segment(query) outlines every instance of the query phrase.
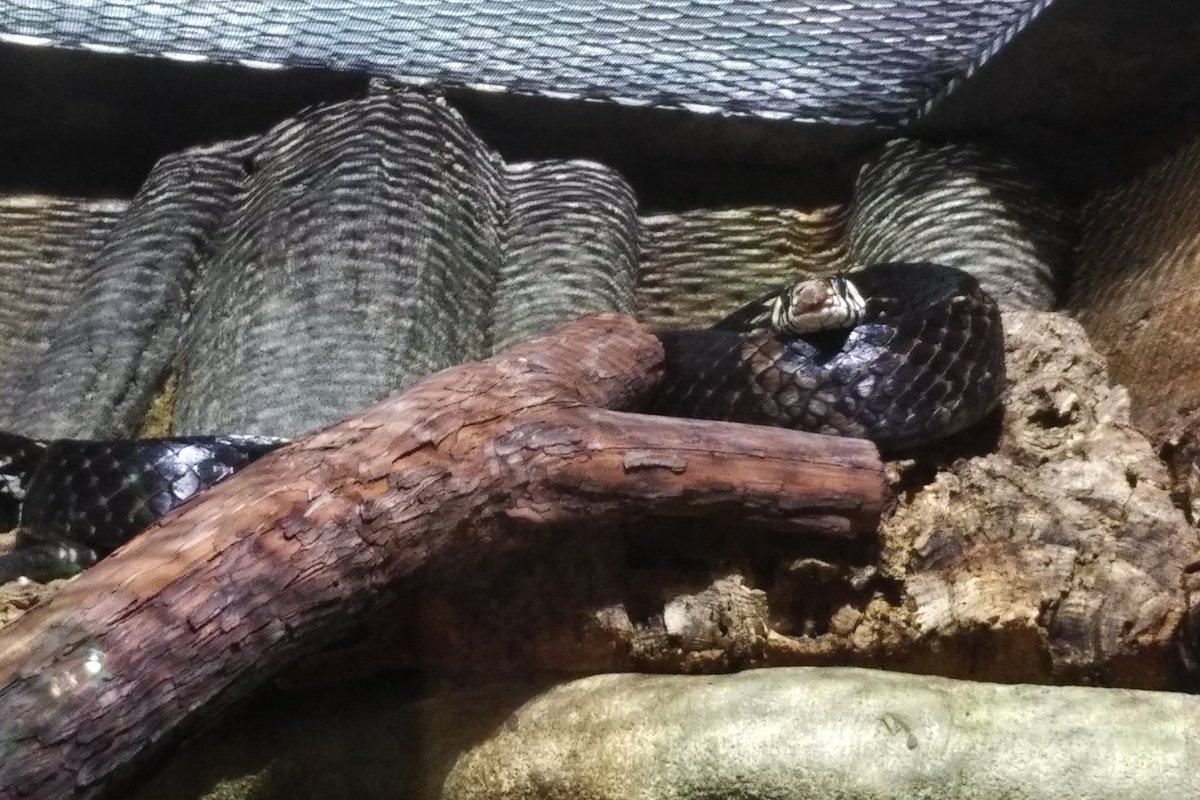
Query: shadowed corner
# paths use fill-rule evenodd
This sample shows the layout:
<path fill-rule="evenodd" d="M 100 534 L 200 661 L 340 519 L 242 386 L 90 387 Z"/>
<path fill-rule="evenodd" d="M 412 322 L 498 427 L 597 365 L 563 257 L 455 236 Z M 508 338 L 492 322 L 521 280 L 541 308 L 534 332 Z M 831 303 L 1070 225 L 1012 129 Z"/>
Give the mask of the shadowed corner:
<path fill-rule="evenodd" d="M 1183 621 L 1178 630 L 1177 646 L 1180 659 L 1187 678 L 1186 682 L 1189 689 L 1194 692 L 1200 692 L 1200 553 L 1197 553 L 1198 559 L 1185 567 L 1183 571 L 1183 580 L 1186 598 L 1186 608 Z"/>
<path fill-rule="evenodd" d="M 89 548 L 56 543 L 20 544 L 20 535 L 17 531 L 18 547 L 0 556 L 0 585 L 23 578 L 40 583 L 72 577 L 96 561 L 95 553 Z"/>

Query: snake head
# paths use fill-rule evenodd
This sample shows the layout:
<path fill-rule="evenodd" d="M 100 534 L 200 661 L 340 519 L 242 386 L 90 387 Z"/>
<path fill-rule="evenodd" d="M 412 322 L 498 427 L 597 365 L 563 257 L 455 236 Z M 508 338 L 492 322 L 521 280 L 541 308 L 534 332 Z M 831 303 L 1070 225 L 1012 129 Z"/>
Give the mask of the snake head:
<path fill-rule="evenodd" d="M 862 318 L 866 304 L 853 281 L 841 276 L 828 276 L 803 280 L 784 290 L 775 298 L 771 310 L 771 325 L 777 332 L 798 335 L 822 331 L 854 327 Z"/>

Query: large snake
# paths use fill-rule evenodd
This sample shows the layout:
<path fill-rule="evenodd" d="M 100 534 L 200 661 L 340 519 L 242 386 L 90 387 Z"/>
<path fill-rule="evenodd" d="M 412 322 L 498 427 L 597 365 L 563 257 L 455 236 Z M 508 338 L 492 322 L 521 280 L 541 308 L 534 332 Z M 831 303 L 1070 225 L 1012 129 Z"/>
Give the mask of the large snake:
<path fill-rule="evenodd" d="M 1004 388 L 1003 333 L 998 305 L 966 271 L 932 264 L 880 264 L 842 276 L 804 281 L 746 305 L 710 329 L 660 333 L 666 354 L 666 371 L 651 410 L 662 414 L 747 422 L 872 440 L 884 451 L 894 452 L 925 444 L 964 429 L 994 409 Z"/>
<path fill-rule="evenodd" d="M 980 420 L 996 407 L 1004 387 L 1003 333 L 998 307 L 969 274 L 954 268 L 930 264 L 881 264 L 843 275 L 802 281 L 767 293 L 708 329 L 659 333 L 666 354 L 666 374 L 649 409 L 651 413 L 753 423 L 870 439 L 886 452 L 910 449 L 953 434 Z M 213 436 L 107 441 L 60 440 L 45 442 L 0 432 L 0 511 L 18 523 L 19 547 L 0 558 L 0 583 L 23 574 L 41 580 L 78 571 L 108 553 L 157 519 L 286 441 L 254 436 Z"/>

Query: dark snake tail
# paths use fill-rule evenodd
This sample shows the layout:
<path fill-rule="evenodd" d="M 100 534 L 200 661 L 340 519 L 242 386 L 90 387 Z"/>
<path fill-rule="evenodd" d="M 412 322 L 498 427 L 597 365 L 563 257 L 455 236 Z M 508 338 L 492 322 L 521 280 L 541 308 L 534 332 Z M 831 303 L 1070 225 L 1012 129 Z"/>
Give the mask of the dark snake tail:
<path fill-rule="evenodd" d="M 0 445 L 10 445 L 24 457 L 19 475 L 14 468 L 11 474 L 19 478 L 23 496 L 18 529 L 20 547 L 0 559 L 0 582 L 24 575 L 42 580 L 72 573 L 112 551 L 151 523 L 285 442 L 277 438 L 246 436 L 209 436 L 135 440 L 95 441 L 60 440 L 41 444 L 5 433 Z"/>

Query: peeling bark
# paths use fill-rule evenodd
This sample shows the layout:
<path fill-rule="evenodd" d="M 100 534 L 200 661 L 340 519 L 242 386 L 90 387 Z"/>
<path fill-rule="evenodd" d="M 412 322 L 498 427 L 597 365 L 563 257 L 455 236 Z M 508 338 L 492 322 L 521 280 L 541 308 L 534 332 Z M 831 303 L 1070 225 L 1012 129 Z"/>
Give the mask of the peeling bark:
<path fill-rule="evenodd" d="M 603 315 L 582 320 L 486 361 L 446 370 L 340 424 L 272 453 L 135 539 L 0 634 L 0 798 L 96 797 L 113 790 L 169 745 L 275 676 L 282 669 L 353 629 L 360 619 L 414 585 L 431 586 L 440 573 L 568 528 L 603 530 L 645 518 L 704 518 L 788 534 L 851 538 L 876 531 L 884 496 L 883 467 L 870 443 L 747 426 L 647 417 L 628 413 L 659 379 L 662 354 L 656 339 L 628 317 Z"/>

